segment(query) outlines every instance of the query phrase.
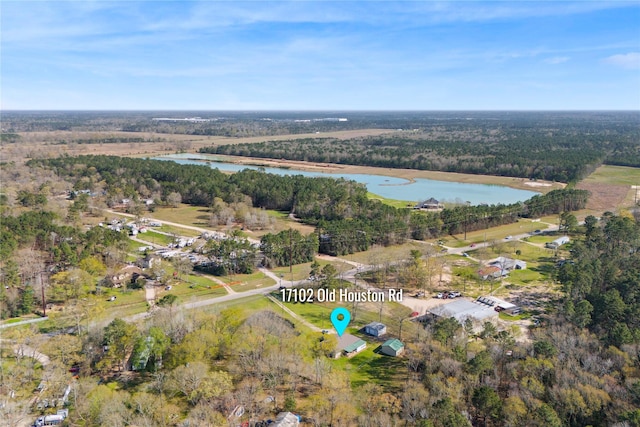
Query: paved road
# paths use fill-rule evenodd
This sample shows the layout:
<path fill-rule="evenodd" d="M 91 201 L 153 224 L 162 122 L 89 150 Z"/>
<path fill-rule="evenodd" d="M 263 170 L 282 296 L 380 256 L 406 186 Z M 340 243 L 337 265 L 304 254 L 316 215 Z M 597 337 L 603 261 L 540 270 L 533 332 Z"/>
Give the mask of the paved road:
<path fill-rule="evenodd" d="M 43 317 L 41 318 L 31 319 L 17 322 L 9 323 L 5 323 L 0 325 L 0 329 L 10 328 L 13 327 L 22 325 L 35 323 L 40 322 L 47 320 L 48 320 L 48 317 Z"/>

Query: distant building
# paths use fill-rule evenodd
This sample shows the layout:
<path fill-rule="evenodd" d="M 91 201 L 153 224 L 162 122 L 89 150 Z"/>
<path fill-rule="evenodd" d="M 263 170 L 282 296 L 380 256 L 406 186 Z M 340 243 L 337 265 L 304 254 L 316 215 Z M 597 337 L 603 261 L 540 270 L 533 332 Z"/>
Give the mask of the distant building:
<path fill-rule="evenodd" d="M 524 261 L 509 258 L 501 256 L 490 262 L 489 263 L 490 266 L 494 266 L 499 268 L 502 270 L 506 271 L 519 270 L 523 270 L 527 268 L 527 263 Z"/>
<path fill-rule="evenodd" d="M 479 276 L 484 280 L 494 279 L 502 277 L 508 275 L 508 271 L 504 270 L 499 267 L 495 266 L 490 266 L 482 268 L 478 271 Z"/>
<path fill-rule="evenodd" d="M 387 330 L 385 325 L 381 323 L 377 322 L 371 322 L 371 323 L 365 326 L 365 333 L 372 336 L 378 337 L 386 334 Z"/>
<path fill-rule="evenodd" d="M 400 340 L 396 339 L 389 339 L 382 345 L 381 349 L 381 353 L 386 355 L 393 356 L 398 356 L 404 352 L 404 344 Z"/>
<path fill-rule="evenodd" d="M 569 243 L 570 239 L 568 236 L 563 236 L 551 242 L 545 243 L 545 247 L 552 249 L 557 249 L 561 246 L 567 243 Z"/>
<path fill-rule="evenodd" d="M 417 209 L 424 209 L 435 210 L 442 209 L 444 208 L 444 204 L 433 198 L 429 198 L 429 199 L 423 201 L 416 204 L 414 208 Z"/>

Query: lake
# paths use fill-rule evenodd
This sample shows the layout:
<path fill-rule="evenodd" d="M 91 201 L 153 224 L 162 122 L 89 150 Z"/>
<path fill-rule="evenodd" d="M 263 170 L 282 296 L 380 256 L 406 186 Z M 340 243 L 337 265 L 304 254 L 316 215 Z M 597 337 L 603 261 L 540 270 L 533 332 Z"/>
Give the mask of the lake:
<path fill-rule="evenodd" d="M 381 175 L 365 174 L 349 174 L 314 172 L 290 169 L 235 164 L 217 161 L 217 156 L 187 153 L 155 157 L 153 159 L 174 161 L 180 164 L 195 164 L 202 165 L 209 161 L 209 166 L 224 171 L 236 172 L 245 169 L 263 170 L 268 173 L 280 175 L 301 175 L 309 177 L 320 177 L 343 178 L 365 184 L 369 192 L 391 199 L 418 202 L 432 197 L 440 201 L 462 203 L 469 201 L 472 205 L 501 203 L 508 204 L 526 200 L 540 193 L 530 191 L 515 189 L 506 186 L 462 183 L 416 178 L 413 182 L 406 179 Z"/>

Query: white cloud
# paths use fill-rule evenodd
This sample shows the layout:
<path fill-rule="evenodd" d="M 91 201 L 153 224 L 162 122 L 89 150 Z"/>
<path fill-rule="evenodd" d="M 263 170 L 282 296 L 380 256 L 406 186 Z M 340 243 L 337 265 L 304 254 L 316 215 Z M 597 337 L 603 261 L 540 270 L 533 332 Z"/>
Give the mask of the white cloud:
<path fill-rule="evenodd" d="M 543 61 L 546 63 L 554 65 L 560 64 L 568 61 L 571 58 L 564 56 L 556 56 L 554 57 L 547 58 Z"/>
<path fill-rule="evenodd" d="M 603 62 L 616 66 L 623 68 L 630 69 L 640 69 L 640 52 L 632 52 L 624 54 L 618 54 L 610 56 L 604 59 Z"/>

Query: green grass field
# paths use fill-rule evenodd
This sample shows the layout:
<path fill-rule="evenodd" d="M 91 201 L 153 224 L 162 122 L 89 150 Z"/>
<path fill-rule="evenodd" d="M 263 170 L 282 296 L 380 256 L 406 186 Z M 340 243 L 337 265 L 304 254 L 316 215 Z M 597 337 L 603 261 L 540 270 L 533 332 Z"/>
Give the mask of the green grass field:
<path fill-rule="evenodd" d="M 229 276 L 221 276 L 217 278 L 228 284 L 235 292 L 242 292 L 250 290 L 272 286 L 276 283 L 273 279 L 259 271 L 251 274 L 241 274 Z"/>
<path fill-rule="evenodd" d="M 618 185 L 640 185 L 640 168 L 604 165 L 597 168 L 595 172 L 588 176 L 584 181 L 590 182 L 588 181 Z"/>
<path fill-rule="evenodd" d="M 139 233 L 137 236 L 138 239 L 151 243 L 166 246 L 170 243 L 173 243 L 175 239 L 171 236 L 163 234 L 158 233 L 153 231 L 148 231 L 145 233 Z"/>
<path fill-rule="evenodd" d="M 416 205 L 416 201 L 407 201 L 391 199 L 386 198 L 371 192 L 367 192 L 367 197 L 372 200 L 380 200 L 384 204 L 398 208 L 412 208 Z"/>

